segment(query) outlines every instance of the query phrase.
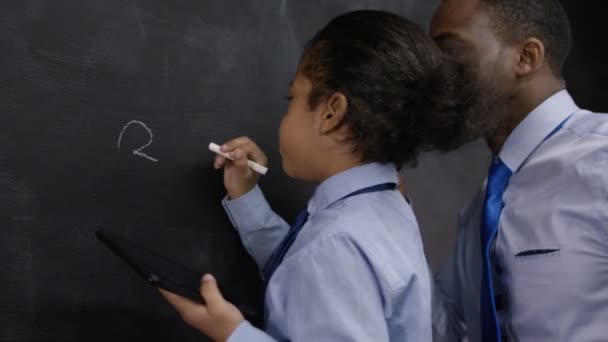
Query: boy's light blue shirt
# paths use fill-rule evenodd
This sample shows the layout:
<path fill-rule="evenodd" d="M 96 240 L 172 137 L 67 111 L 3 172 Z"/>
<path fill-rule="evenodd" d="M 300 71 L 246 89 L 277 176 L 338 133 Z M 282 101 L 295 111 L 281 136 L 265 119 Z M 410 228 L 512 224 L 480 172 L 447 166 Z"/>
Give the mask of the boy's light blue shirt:
<path fill-rule="evenodd" d="M 244 321 L 229 338 L 229 342 L 248 341 L 409 341 L 422 342 L 431 340 L 431 310 L 430 281 L 418 226 L 411 208 L 398 191 L 383 191 L 358 195 L 343 200 L 339 199 L 359 189 L 388 182 L 398 183 L 398 175 L 394 165 L 370 163 L 347 170 L 328 179 L 319 185 L 308 204 L 309 218 L 282 263 L 270 279 L 266 292 L 266 333 Z M 288 231 L 289 225 L 271 210 L 260 189 L 256 187 L 249 193 L 235 200 L 224 200 L 223 204 L 233 224 L 237 229 L 246 248 L 261 268 Z"/>

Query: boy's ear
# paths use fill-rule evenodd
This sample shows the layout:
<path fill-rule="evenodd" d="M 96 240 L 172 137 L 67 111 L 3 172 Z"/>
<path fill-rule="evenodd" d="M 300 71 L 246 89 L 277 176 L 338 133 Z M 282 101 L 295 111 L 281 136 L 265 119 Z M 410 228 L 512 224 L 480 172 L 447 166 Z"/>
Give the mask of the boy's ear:
<path fill-rule="evenodd" d="M 333 94 L 326 100 L 323 112 L 320 113 L 321 115 L 319 134 L 324 135 L 329 134 L 341 127 L 348 109 L 348 101 L 345 95 L 339 92 Z"/>

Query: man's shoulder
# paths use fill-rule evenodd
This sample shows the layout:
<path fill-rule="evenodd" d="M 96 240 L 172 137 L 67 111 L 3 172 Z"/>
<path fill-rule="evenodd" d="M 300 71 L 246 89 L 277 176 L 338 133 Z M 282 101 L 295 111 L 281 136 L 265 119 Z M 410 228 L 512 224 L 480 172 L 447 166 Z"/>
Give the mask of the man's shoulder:
<path fill-rule="evenodd" d="M 608 113 L 596 113 L 589 111 L 583 111 L 576 114 L 570 124 L 564 128 L 573 135 L 575 139 L 568 139 L 569 142 L 567 146 L 557 158 L 562 159 L 563 166 L 569 165 L 578 170 L 590 169 L 596 166 L 604 167 L 608 159 Z M 584 175 L 589 172 L 586 171 L 579 174 Z"/>
<path fill-rule="evenodd" d="M 575 114 L 571 122 L 565 125 L 565 129 L 581 137 L 585 137 L 589 135 L 593 135 L 608 138 L 608 113 L 598 113 L 584 110 L 579 113 Z"/>
<path fill-rule="evenodd" d="M 473 197 L 460 210 L 458 214 L 458 229 L 461 234 L 465 231 L 472 230 L 478 230 L 485 197 L 485 191 L 487 179 L 480 184 L 480 185 L 478 190 Z"/>

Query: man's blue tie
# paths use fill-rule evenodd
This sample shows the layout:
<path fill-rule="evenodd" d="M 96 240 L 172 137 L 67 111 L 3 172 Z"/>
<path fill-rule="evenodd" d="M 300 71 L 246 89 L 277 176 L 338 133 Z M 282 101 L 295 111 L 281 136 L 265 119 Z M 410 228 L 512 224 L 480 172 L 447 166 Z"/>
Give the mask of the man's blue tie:
<path fill-rule="evenodd" d="M 286 236 L 279 245 L 273 252 L 265 264 L 262 269 L 262 274 L 265 284 L 267 284 L 275 270 L 280 264 L 299 233 L 306 222 L 308 218 L 309 214 L 305 208 L 299 213 Z M 366 193 L 390 190 L 395 190 L 397 185 L 394 183 L 383 183 L 357 190 L 337 200 L 336 202 L 351 197 Z"/>
<path fill-rule="evenodd" d="M 481 300 L 481 318 L 482 342 L 501 342 L 501 333 L 496 311 L 496 305 L 494 295 L 494 289 L 492 281 L 492 275 L 491 248 L 498 231 L 500 214 L 504 206 L 502 199 L 504 191 L 513 172 L 499 157 L 495 157 L 490 168 L 487 182 L 481 232 L 481 247 L 483 264 L 482 275 Z M 573 114 L 567 117 L 545 137 L 541 143 L 545 141 L 551 137 L 561 129 Z"/>
<path fill-rule="evenodd" d="M 504 205 L 502 197 L 512 172 L 497 156 L 491 165 L 487 182 L 482 223 L 481 238 L 483 267 L 482 272 L 481 305 L 482 341 L 487 342 L 501 341 L 501 337 L 499 323 L 497 317 L 492 278 L 491 246 L 496 236 L 499 226 L 499 218 Z"/>

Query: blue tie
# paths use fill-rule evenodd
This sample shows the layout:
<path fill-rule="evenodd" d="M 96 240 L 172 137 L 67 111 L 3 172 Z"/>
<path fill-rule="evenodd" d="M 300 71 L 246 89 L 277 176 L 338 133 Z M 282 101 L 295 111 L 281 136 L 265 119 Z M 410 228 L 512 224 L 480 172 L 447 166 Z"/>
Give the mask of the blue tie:
<path fill-rule="evenodd" d="M 501 341 L 500 329 L 497 317 L 491 269 L 492 265 L 491 258 L 491 247 L 498 231 L 500 215 L 504 205 L 502 197 L 512 172 L 497 156 L 491 165 L 487 182 L 481 232 L 482 257 L 483 263 L 481 297 L 481 303 L 482 341 L 487 342 Z"/>
<path fill-rule="evenodd" d="M 299 214 L 298 214 L 294 222 L 291 226 L 286 236 L 279 245 L 273 252 L 264 266 L 262 270 L 262 274 L 264 282 L 267 283 L 272 275 L 283 259 L 288 250 L 295 240 L 299 232 L 308 219 L 309 214 L 305 207 Z"/>

